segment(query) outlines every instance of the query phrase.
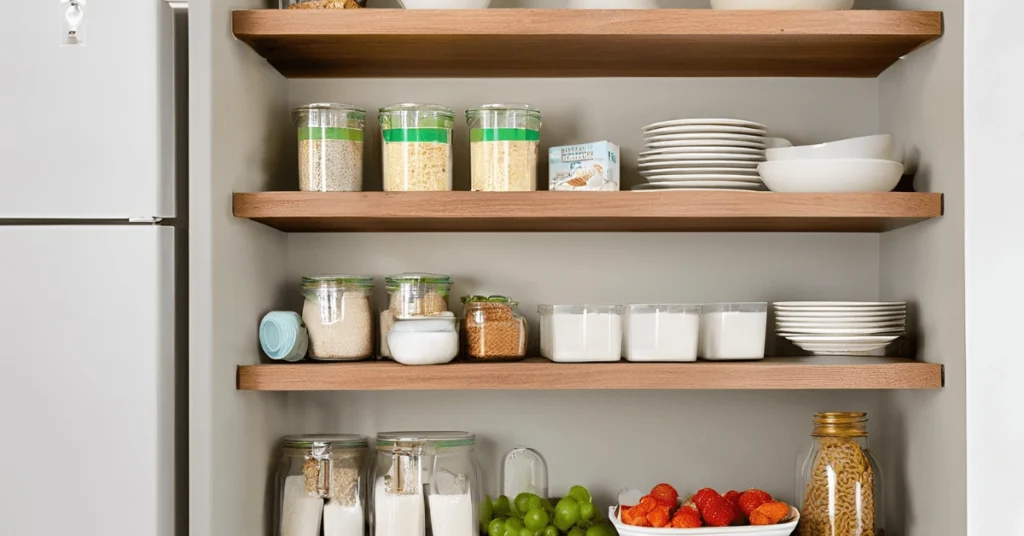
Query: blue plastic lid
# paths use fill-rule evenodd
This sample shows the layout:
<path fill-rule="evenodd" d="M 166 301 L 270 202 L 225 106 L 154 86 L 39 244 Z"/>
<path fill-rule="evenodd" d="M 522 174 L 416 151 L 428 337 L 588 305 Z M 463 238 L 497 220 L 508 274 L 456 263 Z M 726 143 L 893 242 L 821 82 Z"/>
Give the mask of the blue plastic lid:
<path fill-rule="evenodd" d="M 259 328 L 259 337 L 262 350 L 273 360 L 282 360 L 290 362 L 300 361 L 305 357 L 308 347 L 308 333 L 302 322 L 300 315 L 291 311 L 273 311 L 266 314 L 261 321 Z"/>

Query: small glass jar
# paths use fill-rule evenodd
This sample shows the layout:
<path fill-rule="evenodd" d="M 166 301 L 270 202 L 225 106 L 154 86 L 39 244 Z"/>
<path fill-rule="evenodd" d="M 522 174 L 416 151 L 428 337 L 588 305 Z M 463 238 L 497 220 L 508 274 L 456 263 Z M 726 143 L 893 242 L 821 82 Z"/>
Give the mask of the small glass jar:
<path fill-rule="evenodd" d="M 366 0 L 280 0 L 281 9 L 342 9 L 361 8 L 366 7 Z"/>
<path fill-rule="evenodd" d="M 433 104 L 399 104 L 380 109 L 379 113 L 382 141 L 383 187 L 384 191 L 452 191 L 452 132 L 454 125 L 454 113 L 450 108 Z"/>
<path fill-rule="evenodd" d="M 367 494 L 368 490 L 364 480 L 368 472 L 369 460 L 366 436 L 345 435 L 285 436 L 276 474 L 275 535 L 280 536 L 320 536 L 322 527 L 324 536 L 361 536 L 365 530 Z"/>
<path fill-rule="evenodd" d="M 448 275 L 417 273 L 405 273 L 386 277 L 385 282 L 388 295 L 388 307 L 382 311 L 380 317 L 381 351 L 382 357 L 391 357 L 392 355 L 387 343 L 387 338 L 395 321 L 399 319 L 420 316 L 434 316 L 449 310 L 448 303 L 452 281 Z"/>
<path fill-rule="evenodd" d="M 815 413 L 811 445 L 797 458 L 797 496 L 801 502 L 801 517 L 797 534 L 801 536 L 874 536 L 884 534 L 884 499 L 883 476 L 876 460 L 868 445 L 867 418 L 865 413 Z"/>
<path fill-rule="evenodd" d="M 365 122 L 365 111 L 361 108 L 347 104 L 317 103 L 297 108 L 293 113 L 293 122 L 297 129 L 299 185 L 300 191 L 334 192 L 339 191 L 361 191 L 363 182 L 363 137 Z"/>
<path fill-rule="evenodd" d="M 537 175 L 541 119 L 539 110 L 527 104 L 490 104 L 467 110 L 466 117 L 470 132 L 471 162 L 472 191 L 535 191 L 537 187 Z"/>
<path fill-rule="evenodd" d="M 526 320 L 517 312 L 518 303 L 504 296 L 467 296 L 462 298 L 464 313 L 463 326 L 466 354 L 471 360 L 502 361 L 511 361 L 523 359 L 526 354 L 527 328 Z"/>
<path fill-rule="evenodd" d="M 329 275 L 302 278 L 301 290 L 305 300 L 301 317 L 307 328 L 309 339 L 309 355 L 311 359 L 325 361 L 353 361 L 371 357 L 373 353 L 373 316 L 371 302 L 371 293 L 374 285 L 371 277 L 355 275 Z"/>
<path fill-rule="evenodd" d="M 442 536 L 476 535 L 478 530 L 477 504 L 481 496 L 478 468 L 474 453 L 475 436 L 464 432 L 389 432 L 378 434 L 376 444 L 377 453 L 374 468 L 374 491 L 371 504 L 373 514 L 371 522 L 373 536 L 424 536 L 431 527 L 433 535 Z"/>
<path fill-rule="evenodd" d="M 623 307 L 618 305 L 540 305 L 537 310 L 540 315 L 540 341 L 541 355 L 555 362 L 605 362 L 618 361 L 621 356 L 622 324 Z"/>

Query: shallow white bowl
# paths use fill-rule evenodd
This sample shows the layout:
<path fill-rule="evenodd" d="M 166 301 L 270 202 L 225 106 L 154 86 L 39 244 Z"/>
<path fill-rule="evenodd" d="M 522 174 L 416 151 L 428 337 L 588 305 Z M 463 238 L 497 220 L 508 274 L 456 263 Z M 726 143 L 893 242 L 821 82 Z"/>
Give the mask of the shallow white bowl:
<path fill-rule="evenodd" d="M 851 10 L 856 0 L 711 0 L 711 9 L 738 10 Z"/>
<path fill-rule="evenodd" d="M 758 165 L 758 171 L 768 188 L 775 192 L 833 193 L 838 192 L 890 192 L 897 186 L 905 168 L 900 163 L 886 160 L 855 159 L 824 159 L 820 160 L 785 160 L 764 162 Z"/>
<path fill-rule="evenodd" d="M 661 528 L 639 527 L 623 524 L 619 518 L 617 507 L 613 506 L 609 509 L 609 518 L 620 536 L 790 536 L 796 528 L 800 515 L 796 508 L 790 506 L 790 515 L 786 522 L 774 525 L 722 527 L 709 527 L 681 529 L 677 528 Z"/>
<path fill-rule="evenodd" d="M 783 160 L 826 159 L 869 159 L 890 160 L 892 156 L 892 136 L 887 134 L 853 138 L 813 145 L 772 148 L 767 150 L 766 155 L 768 161 Z"/>
<path fill-rule="evenodd" d="M 492 0 L 398 0 L 406 9 L 480 9 L 487 8 Z"/>

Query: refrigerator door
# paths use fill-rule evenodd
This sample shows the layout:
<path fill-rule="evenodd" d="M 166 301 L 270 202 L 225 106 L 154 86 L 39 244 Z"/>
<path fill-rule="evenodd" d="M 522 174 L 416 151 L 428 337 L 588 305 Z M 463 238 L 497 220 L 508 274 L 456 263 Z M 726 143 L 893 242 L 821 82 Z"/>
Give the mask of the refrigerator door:
<path fill-rule="evenodd" d="M 3 275 L 0 285 L 3 307 L 0 311 L 0 430 L 0 499 L 3 534 L 41 536 L 96 535 L 119 536 L 171 536 L 173 528 L 174 414 L 174 230 L 168 227 L 124 226 L 0 226 Z"/>
<path fill-rule="evenodd" d="M 0 26 L 0 67 L 4 80 L 0 93 L 6 105 L 0 127 L 0 170 L 0 219 L 126 219 L 130 217 L 174 217 L 175 131 L 173 8 L 163 0 L 33 0 L 5 2 Z M 68 44 L 69 19 L 79 22 L 80 44 Z"/>

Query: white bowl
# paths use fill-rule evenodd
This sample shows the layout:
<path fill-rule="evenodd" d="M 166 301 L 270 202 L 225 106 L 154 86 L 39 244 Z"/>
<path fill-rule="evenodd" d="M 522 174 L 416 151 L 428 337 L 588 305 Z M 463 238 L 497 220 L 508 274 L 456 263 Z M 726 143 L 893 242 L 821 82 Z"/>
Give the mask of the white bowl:
<path fill-rule="evenodd" d="M 399 0 L 405 9 L 480 9 L 487 8 L 492 0 Z"/>
<path fill-rule="evenodd" d="M 566 7 L 570 9 L 657 9 L 659 6 L 656 0 L 568 0 Z"/>
<path fill-rule="evenodd" d="M 831 159 L 868 159 L 891 160 L 892 156 L 892 136 L 887 134 L 853 138 L 813 145 L 775 148 L 769 148 L 766 153 L 767 160 L 771 161 L 780 160 Z"/>
<path fill-rule="evenodd" d="M 617 506 L 612 506 L 609 510 L 609 518 L 620 536 L 790 536 L 796 528 L 800 515 L 796 508 L 790 506 L 790 513 L 788 521 L 776 525 L 715 527 L 689 528 L 684 529 L 676 528 L 662 528 L 640 527 L 623 524 L 619 518 Z"/>
<path fill-rule="evenodd" d="M 893 190 L 901 179 L 904 168 L 901 163 L 884 160 L 857 159 L 822 159 L 818 160 L 789 160 L 762 162 L 758 167 L 758 171 L 767 187 L 774 192 L 828 193 L 849 192 L 888 192 Z"/>
<path fill-rule="evenodd" d="M 851 10 L 856 0 L 711 0 L 711 9 L 734 10 Z"/>

